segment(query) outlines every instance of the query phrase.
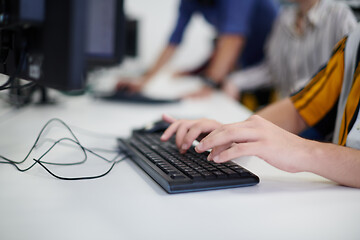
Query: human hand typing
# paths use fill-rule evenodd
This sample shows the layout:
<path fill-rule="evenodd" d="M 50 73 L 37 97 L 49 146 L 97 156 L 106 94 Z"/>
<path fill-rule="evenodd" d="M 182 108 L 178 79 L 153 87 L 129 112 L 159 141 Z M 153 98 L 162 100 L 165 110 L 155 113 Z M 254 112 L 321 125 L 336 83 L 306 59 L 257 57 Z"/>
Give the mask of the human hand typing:
<path fill-rule="evenodd" d="M 165 130 L 165 131 L 161 137 L 161 141 L 166 141 L 170 139 L 176 133 L 176 144 L 179 149 L 180 153 L 185 153 L 191 146 L 194 140 L 198 139 L 209 133 L 215 129 L 221 126 L 222 124 L 214 120 L 207 119 L 189 120 L 178 120 L 171 117 L 167 115 L 163 115 L 163 120 L 172 124 Z"/>
<path fill-rule="evenodd" d="M 313 144 L 308 144 L 312 142 L 299 137 L 291 133 L 256 115 L 252 115 L 248 120 L 242 122 L 220 126 L 213 131 L 200 141 L 195 150 L 200 153 L 212 149 L 211 153 L 209 154 L 208 159 L 220 163 L 243 156 L 257 156 L 272 165 L 282 170 L 290 172 L 296 172 L 305 171 L 306 160 L 311 158 L 308 156 L 314 149 Z"/>

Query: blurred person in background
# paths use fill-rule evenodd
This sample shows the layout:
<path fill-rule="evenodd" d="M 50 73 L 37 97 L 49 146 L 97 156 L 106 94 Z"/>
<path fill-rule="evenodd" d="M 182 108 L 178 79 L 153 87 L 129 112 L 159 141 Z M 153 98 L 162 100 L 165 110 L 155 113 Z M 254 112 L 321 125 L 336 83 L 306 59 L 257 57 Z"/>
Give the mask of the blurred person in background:
<path fill-rule="evenodd" d="M 291 93 L 300 89 L 311 77 L 317 70 L 321 66 L 326 63 L 330 56 L 334 45 L 345 35 L 353 30 L 357 23 L 354 15 L 349 7 L 342 3 L 331 0 L 287 0 L 294 3 L 289 6 L 284 7 L 275 23 L 265 48 L 265 59 L 258 65 L 232 74 L 228 78 L 223 88 L 226 93 L 232 97 L 239 100 L 242 92 L 253 92 L 257 89 L 265 88 L 274 88 L 277 94 L 281 99 L 287 96 Z M 255 110 L 257 104 L 253 104 L 252 108 Z"/>
<path fill-rule="evenodd" d="M 262 61 L 264 55 L 263 50 L 264 44 L 268 35 L 271 30 L 273 22 L 276 18 L 278 10 L 278 5 L 272 0 L 181 0 L 180 2 L 177 21 L 168 42 L 155 62 L 139 79 L 120 79 L 117 85 L 117 89 L 126 89 L 130 91 L 140 91 L 158 72 L 163 66 L 171 60 L 182 41 L 184 33 L 191 19 L 194 14 L 201 14 L 207 22 L 213 26 L 217 33 L 217 39 L 212 53 L 209 60 L 203 65 L 194 70 L 177 74 L 178 75 L 199 75 L 211 85 L 219 85 L 232 70 L 236 66 L 240 66 L 244 68 L 255 65 Z M 190 94 L 187 96 L 199 96 L 206 95 L 211 91 L 211 87 L 205 87 L 199 91 Z"/>
<path fill-rule="evenodd" d="M 168 141 L 172 135 L 176 134 L 175 140 L 180 152 L 185 153 L 192 145 L 196 138 L 200 141 L 195 150 L 200 153 L 211 150 L 207 160 L 220 163 L 244 156 L 257 156 L 278 169 L 292 173 L 299 172 L 310 172 L 329 179 L 342 185 L 360 188 L 360 46 L 360 24 L 355 31 L 341 40 L 335 47 L 328 62 L 318 72 L 307 85 L 291 97 L 285 98 L 266 107 L 244 121 L 230 124 L 222 124 L 214 120 L 207 119 L 189 120 L 178 120 L 164 114 L 163 119 L 171 124 L 161 137 L 161 141 Z M 332 143 L 309 140 L 296 135 L 312 126 L 324 134 L 332 136 Z M 201 141 L 198 137 L 203 137 Z"/>

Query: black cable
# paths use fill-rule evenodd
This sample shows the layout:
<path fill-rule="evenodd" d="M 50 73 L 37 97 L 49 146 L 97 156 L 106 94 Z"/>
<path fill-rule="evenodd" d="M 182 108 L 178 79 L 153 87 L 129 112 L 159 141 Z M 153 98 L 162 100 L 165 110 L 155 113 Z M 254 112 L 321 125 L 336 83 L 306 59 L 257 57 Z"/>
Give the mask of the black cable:
<path fill-rule="evenodd" d="M 113 162 L 113 163 L 108 170 L 104 173 L 99 175 L 91 176 L 77 177 L 71 178 L 67 177 L 63 177 L 55 174 L 44 165 L 44 162 L 36 159 L 32 159 L 34 160 L 34 163 L 29 167 L 25 169 L 22 169 L 17 166 L 18 165 L 12 162 L 0 162 L 1 163 L 10 164 L 14 166 L 19 171 L 24 172 L 29 170 L 34 166 L 37 164 L 38 164 L 45 169 L 48 173 L 56 178 L 63 180 L 85 180 L 94 179 L 102 177 L 106 175 L 113 169 L 114 165 L 127 158 L 127 155 L 124 155 L 123 157 L 118 160 Z"/>
<path fill-rule="evenodd" d="M 34 86 L 38 85 L 34 82 L 29 82 L 31 83 L 27 83 L 22 85 L 10 86 L 2 87 L 0 90 L 13 89 L 21 89 Z"/>
<path fill-rule="evenodd" d="M 9 160 L 17 164 L 20 164 L 26 161 L 26 160 L 35 148 L 38 143 L 40 138 L 42 135 L 44 131 L 50 123 L 54 122 L 58 122 L 60 123 L 67 128 L 67 129 L 74 138 L 76 141 L 80 143 L 79 141 L 73 132 L 66 123 L 61 120 L 57 118 L 52 118 L 54 119 L 50 119 L 43 127 L 40 131 L 40 132 L 37 137 L 34 143 L 29 151 L 26 155 L 24 159 L 20 161 L 17 161 L 11 160 L 1 155 L 0 154 L 0 158 L 5 159 L 3 160 L 9 161 Z"/>
<path fill-rule="evenodd" d="M 98 178 L 102 177 L 106 175 L 113 169 L 114 165 L 125 159 L 127 156 L 126 154 L 121 158 L 119 160 L 115 161 L 120 155 L 119 153 L 113 160 L 109 160 L 101 156 L 86 148 L 82 147 L 82 148 L 87 150 L 105 160 L 108 162 L 113 162 L 113 163 L 109 169 L 104 173 L 99 175 L 82 177 L 68 178 L 70 177 L 63 177 L 55 174 L 47 168 L 44 164 L 61 165 L 74 165 L 79 163 L 50 163 L 42 161 L 41 160 L 53 147 L 61 141 L 64 140 L 70 140 L 75 142 L 75 141 L 71 139 L 64 138 L 59 140 L 48 149 L 39 159 L 34 159 L 33 157 L 34 162 L 31 166 L 25 169 L 23 169 L 19 168 L 15 162 L 10 160 L 7 160 L 7 162 L 0 162 L 1 163 L 10 164 L 14 166 L 18 171 L 25 172 L 29 170 L 37 164 L 38 164 L 45 169 L 48 173 L 57 178 L 63 180 L 85 180 Z M 83 161 L 86 161 L 87 157 L 86 159 Z"/>
<path fill-rule="evenodd" d="M 92 146 L 91 151 L 97 152 L 95 151 L 100 152 L 115 153 L 120 151 L 117 149 L 109 149 L 94 147 L 93 148 Z M 53 143 L 57 141 L 55 140 L 50 138 L 46 138 L 40 143 L 39 143 L 38 147 L 39 147 L 46 142 L 50 142 Z M 73 145 L 65 143 L 58 143 L 61 145 L 65 146 L 69 146 L 69 147 L 73 146 Z"/>
<path fill-rule="evenodd" d="M 66 138 L 62 138 L 57 141 L 40 156 L 39 159 L 32 159 L 36 162 L 27 168 L 23 169 L 22 169 L 18 167 L 18 163 L 9 159 L 5 159 L 6 161 L 7 162 L 1 161 L 0 162 L 0 163 L 9 164 L 11 164 L 15 166 L 19 171 L 24 172 L 29 170 L 38 163 L 46 164 L 50 165 L 65 166 L 71 166 L 81 164 L 87 161 L 87 156 L 85 153 L 85 159 L 79 162 L 67 163 L 58 163 L 42 161 L 41 160 L 44 156 L 50 152 L 55 146 L 57 144 L 64 140 L 68 140 L 72 141 L 80 146 L 79 143 L 78 143 L 71 139 Z M 109 163 L 116 163 L 120 161 L 124 158 L 127 157 L 127 154 L 124 155 L 122 159 L 115 161 L 121 155 L 120 153 L 115 156 L 112 160 L 109 160 L 102 156 L 85 147 L 81 146 L 82 149 L 91 153 L 105 161 Z"/>
<path fill-rule="evenodd" d="M 38 135 L 34 143 L 28 153 L 23 160 L 19 161 L 15 161 L 11 160 L 12 161 L 17 164 L 20 164 L 24 162 L 35 148 L 37 145 L 40 139 L 40 138 L 45 130 L 49 125 L 50 123 L 54 122 L 58 122 L 65 126 L 72 136 L 75 138 L 76 142 L 80 143 L 76 136 L 75 135 L 65 122 L 64 122 L 60 119 L 56 118 L 52 118 L 54 119 L 51 119 L 43 126 Z M 3 156 L 1 154 L 0 157 L 6 160 L 10 160 Z M 65 139 L 71 140 L 73 139 L 66 138 L 62 138 Z M 61 139 L 57 141 L 59 142 L 62 141 Z"/>
<path fill-rule="evenodd" d="M 82 177 L 77 177 L 73 178 L 65 177 L 60 176 L 53 173 L 43 164 L 46 163 L 40 160 L 56 145 L 61 141 L 56 141 L 44 154 L 37 159 L 33 159 L 33 160 L 45 169 L 48 173 L 57 178 L 63 180 L 86 180 L 98 178 L 102 177 L 106 175 L 113 169 L 114 165 L 123 160 L 127 157 L 126 153 L 123 157 L 116 161 L 114 160 L 117 159 L 120 155 L 119 153 L 113 160 L 109 160 L 101 156 L 86 148 L 82 146 L 80 147 L 84 150 L 88 151 L 93 154 L 94 154 L 99 157 L 108 162 L 113 162 L 113 163 L 109 169 L 104 173 L 99 175 Z M 74 142 L 77 144 L 79 144 L 80 143 Z M 59 165 L 61 164 L 57 164 L 55 165 Z M 74 140 L 70 139 L 71 140 L 73 141 Z M 61 165 L 66 165 L 64 164 L 63 164 Z"/>
<path fill-rule="evenodd" d="M 0 161 L 0 163 L 9 164 L 13 165 L 19 171 L 24 172 L 29 170 L 38 164 L 45 169 L 48 173 L 57 178 L 63 180 L 82 180 L 93 179 L 102 177 L 106 175 L 113 169 L 114 165 L 123 160 L 127 157 L 127 153 L 121 158 L 119 160 L 115 161 L 117 158 L 121 156 L 121 153 L 117 154 L 112 160 L 110 160 L 81 145 L 79 141 L 75 135 L 67 124 L 61 120 L 57 118 L 53 118 L 48 121 L 43 127 L 37 137 L 33 145 L 28 153 L 23 160 L 19 161 L 15 161 L 0 155 L 0 157 L 6 161 Z M 50 165 L 69 166 L 81 164 L 86 162 L 87 158 L 88 158 L 86 152 L 88 152 L 96 156 L 109 163 L 113 163 L 109 169 L 104 173 L 99 175 L 91 176 L 70 178 L 66 177 L 59 176 L 50 171 L 45 165 L 46 164 Z M 33 158 L 34 163 L 27 168 L 22 169 L 17 165 L 24 163 L 31 153 L 34 150 L 38 143 L 40 138 L 45 130 L 49 125 L 51 123 L 56 121 L 60 122 L 70 133 L 75 139 L 67 138 L 62 138 L 56 141 L 37 159 Z M 64 141 L 70 141 L 78 145 L 83 152 L 85 157 L 82 161 L 70 163 L 61 163 L 47 162 L 40 160 L 43 158 L 58 144 L 62 143 Z"/>
<path fill-rule="evenodd" d="M 36 161 L 31 165 L 28 168 L 22 169 L 17 166 L 20 163 L 6 158 L 2 158 L 7 161 L 6 162 L 0 161 L 0 163 L 8 163 L 14 165 L 19 171 L 24 172 L 29 170 L 36 165 L 37 162 Z M 65 165 L 63 166 L 70 165 L 75 165 L 80 164 L 85 162 L 87 158 L 87 156 L 86 152 L 82 149 L 84 153 L 85 157 L 83 161 L 72 163 L 65 164 L 67 163 L 56 163 L 42 162 L 46 164 L 59 165 Z M 39 159 L 43 158 L 46 154 L 48 154 L 50 150 L 54 148 L 57 144 L 64 140 L 71 140 L 73 139 L 66 138 L 62 138 L 57 141 L 43 153 Z"/>
<path fill-rule="evenodd" d="M 52 165 L 60 165 L 67 166 L 74 165 L 78 165 L 83 163 L 86 162 L 87 158 L 87 156 L 85 148 L 78 142 L 72 139 L 68 138 L 62 138 L 56 141 L 42 154 L 38 160 L 42 159 L 42 158 L 50 152 L 55 146 L 61 142 L 66 140 L 71 141 L 79 146 L 84 154 L 85 158 L 81 161 L 70 163 L 61 163 L 47 162 L 43 162 L 41 163 Z"/>
<path fill-rule="evenodd" d="M 41 162 L 47 164 L 52 165 L 74 165 L 81 164 L 85 162 L 87 158 L 87 156 L 86 152 L 88 152 L 105 161 L 109 163 L 116 161 L 114 160 L 120 155 L 118 154 L 115 158 L 111 160 L 109 160 L 106 158 L 94 152 L 94 151 L 83 146 L 78 142 L 75 141 L 75 140 L 68 138 L 62 138 L 54 142 L 52 146 L 48 148 L 48 149 L 39 159 L 39 160 L 45 156 L 51 150 L 55 147 L 55 145 L 59 144 L 63 141 L 67 140 L 72 142 L 79 146 L 83 151 L 85 156 L 85 159 L 79 162 L 71 163 L 59 163 L 47 162 L 43 161 Z"/>
<path fill-rule="evenodd" d="M 35 161 L 41 166 L 50 174 L 56 178 L 63 180 L 86 180 L 100 178 L 106 175 L 112 170 L 114 166 L 117 162 L 114 162 L 111 166 L 105 173 L 98 175 L 93 176 L 79 177 L 70 178 L 66 177 L 59 176 L 53 173 L 41 163 L 42 162 L 35 159 L 32 159 Z"/>

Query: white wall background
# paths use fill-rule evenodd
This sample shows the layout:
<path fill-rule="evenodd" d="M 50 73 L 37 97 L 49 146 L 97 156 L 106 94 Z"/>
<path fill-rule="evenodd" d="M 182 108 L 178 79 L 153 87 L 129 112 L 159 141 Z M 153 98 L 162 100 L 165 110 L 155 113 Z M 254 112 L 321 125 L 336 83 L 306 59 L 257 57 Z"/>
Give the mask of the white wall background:
<path fill-rule="evenodd" d="M 177 18 L 177 15 L 179 0 L 125 0 L 125 11 L 128 16 L 139 20 L 140 29 L 139 30 L 139 58 L 137 59 L 142 67 L 146 69 L 153 63 L 162 49 L 166 44 Z M 183 43 L 182 43 L 173 60 L 169 63 L 167 67 L 173 70 L 187 69 L 201 63 L 209 54 L 211 50 L 211 41 L 214 35 L 214 31 L 205 21 L 201 16 L 194 16 L 185 34 Z"/>

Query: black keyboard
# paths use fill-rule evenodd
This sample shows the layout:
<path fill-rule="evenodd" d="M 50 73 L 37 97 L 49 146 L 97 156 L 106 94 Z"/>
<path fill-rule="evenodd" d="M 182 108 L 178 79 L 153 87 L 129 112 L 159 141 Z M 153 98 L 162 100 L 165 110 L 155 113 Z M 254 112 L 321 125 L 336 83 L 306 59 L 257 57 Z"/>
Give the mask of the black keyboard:
<path fill-rule="evenodd" d="M 180 101 L 180 99 L 161 99 L 153 98 L 146 96 L 141 93 L 137 92 L 133 93 L 128 91 L 122 90 L 118 90 L 120 91 L 115 91 L 113 94 L 101 97 L 102 99 L 110 101 L 123 102 L 127 102 L 145 104 L 165 104 L 176 103 Z"/>
<path fill-rule="evenodd" d="M 230 161 L 222 164 L 216 163 L 212 161 L 207 161 L 208 152 L 199 154 L 192 148 L 184 154 L 180 154 L 175 144 L 174 138 L 167 142 L 160 141 L 161 133 L 148 133 L 135 131 L 130 139 L 119 139 L 119 145 L 122 150 L 127 152 L 132 160 L 136 163 L 162 187 L 169 193 L 175 193 L 217 189 L 250 186 L 259 183 L 259 178 L 249 171 L 235 163 Z"/>

